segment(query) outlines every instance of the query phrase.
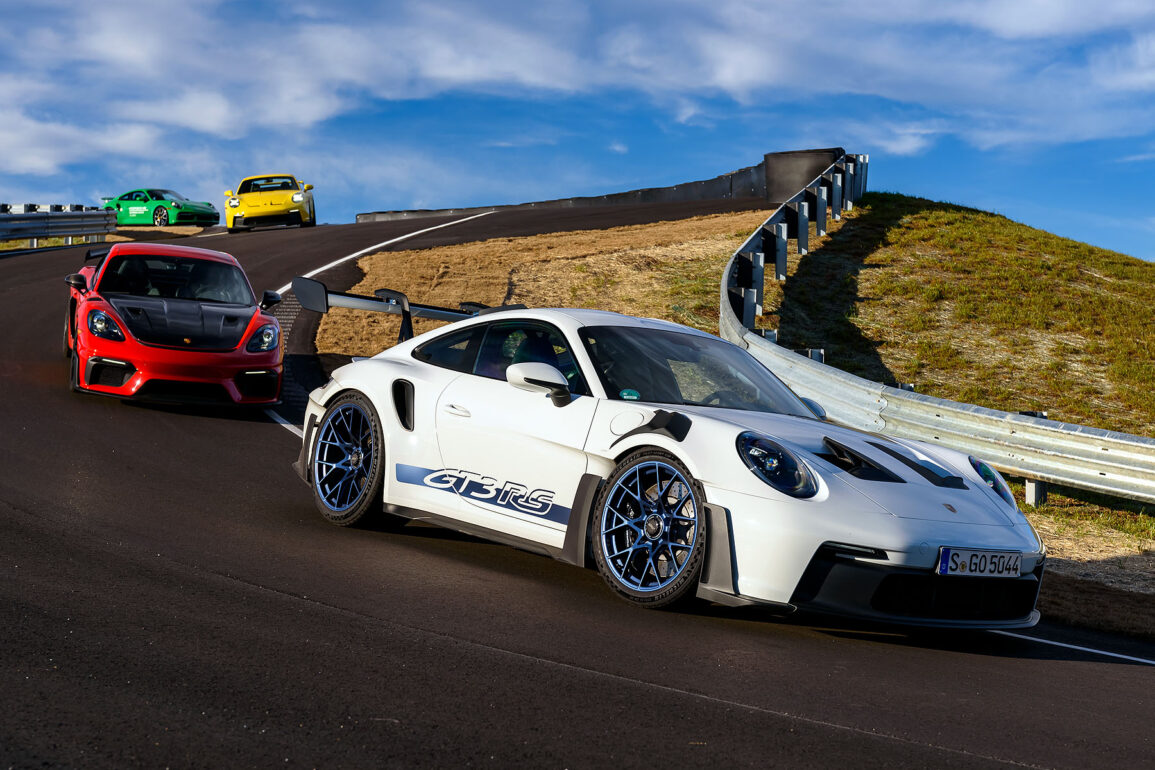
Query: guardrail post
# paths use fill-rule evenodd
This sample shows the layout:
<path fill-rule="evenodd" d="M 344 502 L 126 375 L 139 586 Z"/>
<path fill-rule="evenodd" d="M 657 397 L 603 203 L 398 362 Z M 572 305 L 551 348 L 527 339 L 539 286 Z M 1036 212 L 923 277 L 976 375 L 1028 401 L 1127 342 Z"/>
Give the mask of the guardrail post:
<path fill-rule="evenodd" d="M 848 211 L 853 210 L 854 202 L 857 197 L 856 193 L 857 187 L 857 170 L 856 163 L 852 160 L 848 159 L 844 167 L 844 177 L 845 183 L 844 187 L 843 204 L 844 209 Z"/>
<path fill-rule="evenodd" d="M 843 174 L 839 172 L 832 172 L 823 176 L 829 181 L 830 187 L 830 194 L 829 206 L 831 219 L 835 221 L 840 221 L 841 217 L 842 206 Z"/>
<path fill-rule="evenodd" d="M 1045 504 L 1047 500 L 1047 482 L 1033 479 L 1025 479 L 1025 503 L 1030 506 L 1037 507 Z"/>
<path fill-rule="evenodd" d="M 808 204 L 803 200 L 793 200 L 786 203 L 783 207 L 786 211 L 787 239 L 796 239 L 797 254 L 802 255 L 808 253 L 808 235 L 809 229 Z"/>
<path fill-rule="evenodd" d="M 1048 496 L 1048 489 L 1047 482 L 1040 480 L 1026 478 L 1024 486 L 1025 488 L 1025 503 L 1030 506 L 1037 507 L 1045 504 Z M 1047 419 L 1048 416 L 1046 411 L 1020 411 L 1019 414 L 1029 417 Z"/>
<path fill-rule="evenodd" d="M 788 245 L 787 236 L 787 226 L 784 222 L 774 225 L 775 280 L 779 282 L 784 282 L 787 277 L 787 249 Z"/>
<path fill-rule="evenodd" d="M 820 237 L 827 234 L 827 204 L 828 198 L 826 185 L 819 184 L 806 189 L 806 195 L 810 220 L 816 223 L 816 235 Z"/>
<path fill-rule="evenodd" d="M 764 276 L 765 256 L 764 252 L 750 252 L 749 256 L 751 263 L 751 285 L 743 290 L 743 326 L 748 329 L 754 329 L 756 325 L 756 319 L 762 314 L 762 297 L 764 289 Z"/>

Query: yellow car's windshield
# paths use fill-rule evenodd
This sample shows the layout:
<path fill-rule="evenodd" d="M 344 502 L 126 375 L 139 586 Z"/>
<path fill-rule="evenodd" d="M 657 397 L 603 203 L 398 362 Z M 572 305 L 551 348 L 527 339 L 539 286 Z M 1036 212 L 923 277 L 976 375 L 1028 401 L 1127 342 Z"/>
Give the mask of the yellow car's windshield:
<path fill-rule="evenodd" d="M 298 184 L 292 176 L 271 176 L 269 177 L 259 177 L 243 180 L 238 190 L 238 194 L 284 190 L 298 190 Z"/>

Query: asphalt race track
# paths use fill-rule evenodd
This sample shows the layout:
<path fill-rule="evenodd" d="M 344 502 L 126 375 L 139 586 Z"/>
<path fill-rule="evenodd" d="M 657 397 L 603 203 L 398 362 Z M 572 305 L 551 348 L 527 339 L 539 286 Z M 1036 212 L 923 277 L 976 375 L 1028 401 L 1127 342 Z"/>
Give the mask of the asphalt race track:
<path fill-rule="evenodd" d="M 1123 655 L 1115 657 L 998 634 L 915 635 L 705 606 L 679 613 L 639 610 L 611 596 L 596 573 L 435 528 L 413 525 L 398 533 L 333 528 L 314 511 L 308 488 L 291 471 L 300 440 L 261 412 L 155 408 L 69 392 L 61 342 L 67 291 L 62 278 L 80 267 L 84 248 L 0 256 L 0 694 L 0 767 L 307 767 L 470 766 L 601 767 L 709 766 L 969 767 L 1007 764 L 1071 768 L 1152 766 L 1155 680 L 1155 647 L 1135 641 L 1042 625 L 1030 635 Z M 186 241 L 231 252 L 242 260 L 258 293 L 362 248 L 454 218 L 254 232 Z M 397 244 L 402 248 L 653 219 L 654 207 L 608 210 L 503 211 Z"/>

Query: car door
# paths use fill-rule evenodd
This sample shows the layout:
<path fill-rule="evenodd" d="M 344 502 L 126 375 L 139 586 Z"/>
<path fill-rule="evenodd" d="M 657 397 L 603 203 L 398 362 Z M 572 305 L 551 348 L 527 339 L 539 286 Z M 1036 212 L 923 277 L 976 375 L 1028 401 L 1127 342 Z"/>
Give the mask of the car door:
<path fill-rule="evenodd" d="M 560 547 L 580 479 L 588 466 L 584 448 L 597 405 L 570 353 L 570 344 L 558 328 L 535 320 L 509 320 L 488 324 L 472 373 L 454 380 L 440 393 L 435 420 L 445 475 L 436 482 L 454 490 L 472 510 L 471 519 L 485 527 Z M 572 398 L 568 404 L 556 407 L 548 394 L 518 389 L 505 380 L 505 371 L 511 364 L 537 361 L 553 365 L 568 377 Z"/>
<path fill-rule="evenodd" d="M 151 208 L 148 195 L 143 191 L 135 191 L 124 197 L 128 198 L 122 204 L 126 213 L 125 223 L 130 224 L 152 224 L 151 219 Z"/>

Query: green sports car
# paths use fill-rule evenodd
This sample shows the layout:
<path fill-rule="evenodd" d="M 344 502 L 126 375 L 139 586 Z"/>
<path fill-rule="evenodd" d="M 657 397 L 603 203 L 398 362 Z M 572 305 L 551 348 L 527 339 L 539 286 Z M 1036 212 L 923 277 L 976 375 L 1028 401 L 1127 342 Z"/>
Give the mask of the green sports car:
<path fill-rule="evenodd" d="M 116 211 L 118 226 L 133 225 L 197 225 L 210 226 L 218 224 L 220 219 L 219 213 L 211 202 L 190 200 L 172 190 L 144 188 L 127 192 L 115 198 L 105 198 L 103 208 Z"/>

